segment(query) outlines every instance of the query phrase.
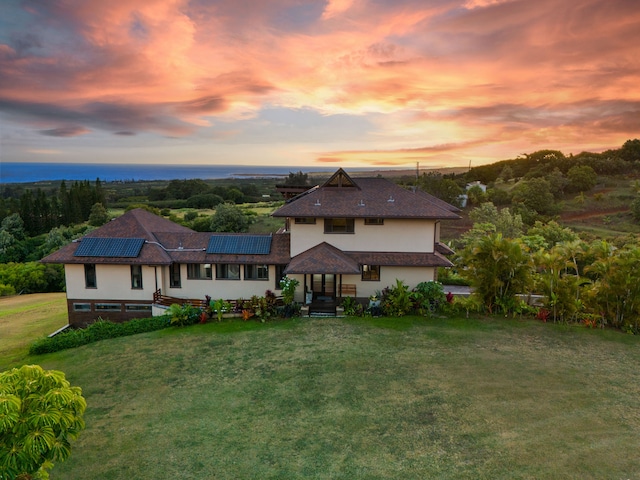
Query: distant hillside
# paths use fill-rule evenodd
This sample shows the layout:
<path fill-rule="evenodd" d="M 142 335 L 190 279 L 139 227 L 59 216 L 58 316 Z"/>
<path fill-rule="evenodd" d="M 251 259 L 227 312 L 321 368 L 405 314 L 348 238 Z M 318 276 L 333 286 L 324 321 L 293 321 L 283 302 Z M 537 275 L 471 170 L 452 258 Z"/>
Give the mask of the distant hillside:
<path fill-rule="evenodd" d="M 622 173 L 627 173 L 640 170 L 640 140 L 636 139 L 625 142 L 621 148 L 607 151 L 601 153 L 583 152 L 579 154 L 566 156 L 562 152 L 555 150 L 542 150 L 513 159 L 500 161 L 492 164 L 471 168 L 466 177 L 468 181 L 480 181 L 486 184 L 501 178 L 506 180 L 505 176 L 512 178 L 520 178 L 526 176 L 543 176 L 556 168 L 565 175 L 572 167 L 584 165 L 591 166 L 598 175 L 610 175 Z"/>

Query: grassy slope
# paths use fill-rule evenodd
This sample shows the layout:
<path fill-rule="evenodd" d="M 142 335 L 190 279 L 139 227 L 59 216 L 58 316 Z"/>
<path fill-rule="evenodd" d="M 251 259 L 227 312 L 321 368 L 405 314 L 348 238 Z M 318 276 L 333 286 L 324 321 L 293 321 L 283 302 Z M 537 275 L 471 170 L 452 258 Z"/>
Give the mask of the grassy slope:
<path fill-rule="evenodd" d="M 35 359 L 45 367 L 64 370 L 72 383 L 82 387 L 88 402 L 87 429 L 75 445 L 70 460 L 54 467 L 52 479 L 277 478 L 382 478 L 386 479 L 429 478 L 640 478 L 640 417 L 638 406 L 640 383 L 638 338 L 613 332 L 543 325 L 533 321 L 503 320 L 429 320 L 407 318 L 398 320 L 354 319 L 295 320 L 274 324 L 241 323 L 200 325 L 117 339 Z"/>
<path fill-rule="evenodd" d="M 48 293 L 5 297 L 0 297 L 0 371 L 10 366 L 16 366 L 22 363 L 26 356 L 30 342 L 35 339 L 51 333 L 68 323 L 65 293 Z"/>

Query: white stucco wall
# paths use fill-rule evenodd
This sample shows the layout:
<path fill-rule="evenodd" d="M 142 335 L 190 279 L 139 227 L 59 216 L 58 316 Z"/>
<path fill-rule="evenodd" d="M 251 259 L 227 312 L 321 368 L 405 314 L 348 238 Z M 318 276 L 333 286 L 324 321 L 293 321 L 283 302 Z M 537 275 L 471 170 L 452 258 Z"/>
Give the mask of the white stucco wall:
<path fill-rule="evenodd" d="M 85 283 L 84 265 L 68 264 L 65 267 L 67 298 L 73 299 L 100 300 L 152 300 L 156 284 L 154 267 L 142 265 L 143 289 L 131 289 L 131 270 L 129 265 L 108 265 L 96 264 L 96 288 L 86 288 Z"/>
<path fill-rule="evenodd" d="M 292 218 L 290 223 L 291 239 L 291 257 L 295 256 L 324 241 L 344 251 L 413 252 L 434 252 L 435 232 L 435 221 L 429 220 L 385 219 L 383 225 L 364 225 L 364 219 L 355 219 L 354 228 L 355 232 L 347 234 L 338 233 L 324 234 L 324 219 L 318 217 L 315 224 L 295 224 Z"/>

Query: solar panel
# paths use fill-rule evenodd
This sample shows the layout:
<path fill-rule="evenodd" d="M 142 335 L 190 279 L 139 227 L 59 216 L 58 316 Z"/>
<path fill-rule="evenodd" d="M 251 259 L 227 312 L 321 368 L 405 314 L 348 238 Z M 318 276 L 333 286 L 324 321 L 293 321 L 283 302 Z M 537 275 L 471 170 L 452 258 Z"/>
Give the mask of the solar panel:
<path fill-rule="evenodd" d="M 88 257 L 134 258 L 138 257 L 145 241 L 143 238 L 83 238 L 80 243 L 73 256 Z"/>
<path fill-rule="evenodd" d="M 269 254 L 271 246 L 271 236 L 263 235 L 215 235 L 210 238 L 206 253 L 209 254 Z"/>

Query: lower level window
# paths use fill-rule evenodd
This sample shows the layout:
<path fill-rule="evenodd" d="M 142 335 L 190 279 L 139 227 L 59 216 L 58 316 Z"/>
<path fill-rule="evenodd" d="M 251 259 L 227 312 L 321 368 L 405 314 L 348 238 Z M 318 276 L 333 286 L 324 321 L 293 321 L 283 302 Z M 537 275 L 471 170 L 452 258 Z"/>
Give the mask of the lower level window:
<path fill-rule="evenodd" d="M 73 306 L 73 310 L 77 312 L 84 312 L 91 311 L 91 304 L 89 303 L 74 303 Z"/>
<path fill-rule="evenodd" d="M 259 265 L 249 264 L 244 266 L 244 280 L 268 280 L 269 276 L 269 269 L 268 265 Z"/>
<path fill-rule="evenodd" d="M 362 265 L 362 281 L 380 281 L 380 265 Z"/>
<path fill-rule="evenodd" d="M 187 279 L 212 279 L 212 268 L 211 264 L 187 264 Z"/>
<path fill-rule="evenodd" d="M 95 310 L 98 311 L 121 311 L 121 304 L 103 303 L 96 303 L 95 306 Z"/>
<path fill-rule="evenodd" d="M 225 279 L 240 280 L 240 265 L 234 264 L 216 264 L 216 279 Z"/>
<path fill-rule="evenodd" d="M 152 309 L 151 305 L 149 304 L 126 304 L 125 307 L 126 311 L 151 311 Z"/>

